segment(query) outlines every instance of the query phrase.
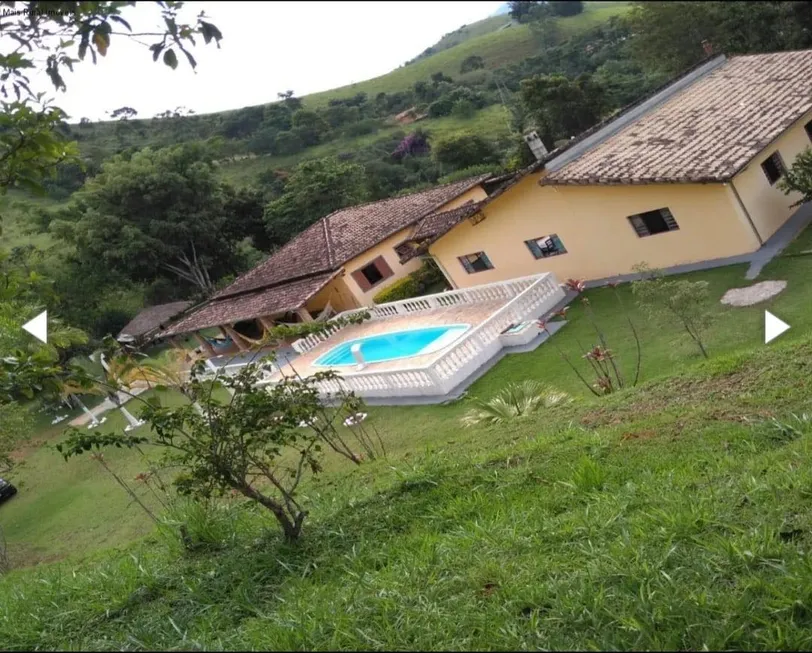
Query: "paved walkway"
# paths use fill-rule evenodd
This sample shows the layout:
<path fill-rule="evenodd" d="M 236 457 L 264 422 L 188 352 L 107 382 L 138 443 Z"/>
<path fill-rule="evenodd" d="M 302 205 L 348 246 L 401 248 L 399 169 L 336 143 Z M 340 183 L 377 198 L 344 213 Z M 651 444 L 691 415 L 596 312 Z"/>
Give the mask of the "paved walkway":
<path fill-rule="evenodd" d="M 117 408 L 109 398 L 107 398 L 97 406 L 89 410 L 97 418 L 106 412 L 114 408 Z M 132 399 L 132 395 L 138 396 L 143 392 L 147 390 L 146 386 L 132 387 L 129 394 L 122 392 L 117 393 L 122 406 Z M 70 421 L 68 425 L 75 426 L 81 426 L 87 424 L 90 420 L 90 415 L 83 411 L 82 414 Z"/>

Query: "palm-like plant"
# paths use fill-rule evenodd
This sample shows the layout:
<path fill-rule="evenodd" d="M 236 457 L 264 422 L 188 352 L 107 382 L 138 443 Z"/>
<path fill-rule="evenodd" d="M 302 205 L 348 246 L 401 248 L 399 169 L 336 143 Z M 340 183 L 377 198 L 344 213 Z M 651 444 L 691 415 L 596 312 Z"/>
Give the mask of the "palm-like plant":
<path fill-rule="evenodd" d="M 475 400 L 476 408 L 468 412 L 462 419 L 463 425 L 473 425 L 481 423 L 499 424 L 508 421 L 526 416 L 536 411 L 572 401 L 570 395 L 533 380 L 526 380 L 522 383 L 509 385 L 490 400 Z"/>

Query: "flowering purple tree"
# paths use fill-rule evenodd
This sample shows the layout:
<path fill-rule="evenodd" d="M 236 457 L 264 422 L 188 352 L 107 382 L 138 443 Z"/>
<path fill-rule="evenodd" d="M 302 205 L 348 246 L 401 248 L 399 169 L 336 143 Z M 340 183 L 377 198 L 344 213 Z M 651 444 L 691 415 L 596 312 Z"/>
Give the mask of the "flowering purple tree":
<path fill-rule="evenodd" d="M 430 150 L 430 147 L 427 135 L 419 130 L 406 136 L 399 144 L 392 154 L 392 156 L 395 160 L 399 161 L 408 156 L 418 156 L 427 154 Z"/>

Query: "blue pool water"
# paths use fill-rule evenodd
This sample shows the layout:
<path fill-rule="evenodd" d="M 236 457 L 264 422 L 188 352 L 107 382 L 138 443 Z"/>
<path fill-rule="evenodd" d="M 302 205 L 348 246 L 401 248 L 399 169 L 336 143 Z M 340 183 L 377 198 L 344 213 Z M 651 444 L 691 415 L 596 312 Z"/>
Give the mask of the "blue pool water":
<path fill-rule="evenodd" d="M 449 345 L 470 328 L 469 324 L 429 327 L 388 333 L 351 340 L 338 345 L 318 358 L 313 364 L 319 366 L 335 366 L 352 365 L 356 363 L 350 348 L 355 344 L 361 344 L 361 353 L 366 363 L 379 362 L 431 353 Z"/>

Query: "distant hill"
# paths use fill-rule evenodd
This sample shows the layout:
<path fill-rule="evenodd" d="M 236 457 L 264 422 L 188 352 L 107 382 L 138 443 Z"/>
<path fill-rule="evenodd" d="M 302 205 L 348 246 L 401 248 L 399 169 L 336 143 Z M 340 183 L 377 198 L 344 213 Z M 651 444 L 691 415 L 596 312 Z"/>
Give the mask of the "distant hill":
<path fill-rule="evenodd" d="M 445 36 L 432 47 L 434 53 L 424 57 L 419 56 L 407 64 L 379 77 L 303 97 L 307 106 L 324 106 L 332 99 L 347 97 L 362 92 L 372 97 L 381 92 L 392 93 L 409 88 L 417 81 L 427 78 L 437 71 L 457 78 L 462 61 L 469 56 L 477 55 L 483 58 L 486 69 L 493 69 L 518 62 L 538 53 L 538 45 L 529 26 L 512 23 L 505 15 L 489 18 L 464 26 Z M 583 13 L 570 17 L 557 19 L 561 35 L 566 36 L 589 29 L 629 10 L 630 2 L 586 2 Z M 453 45 L 442 45 L 456 41 Z"/>
<path fill-rule="evenodd" d="M 515 23 L 506 15 L 490 17 L 462 27 L 446 35 L 435 44 L 432 54 L 418 56 L 415 60 L 382 76 L 300 98 L 305 108 L 323 110 L 333 101 L 345 100 L 363 94 L 372 102 L 381 92 L 391 97 L 411 90 L 415 83 L 428 80 L 437 73 L 453 78 L 455 83 L 481 84 L 491 71 L 516 64 L 541 53 L 538 42 L 529 26 Z M 78 139 L 81 152 L 97 166 L 104 159 L 123 149 L 142 148 L 146 146 L 161 147 L 175 143 L 207 138 L 228 132 L 222 128 L 241 113 L 261 113 L 270 104 L 217 113 L 166 120 L 149 118 L 124 121 L 110 121 L 70 126 L 70 134 Z M 355 135 L 337 134 L 335 138 L 286 155 L 252 154 L 248 144 L 255 132 L 251 131 L 234 136 L 225 136 L 221 174 L 239 184 L 253 184 L 259 173 L 275 169 L 290 169 L 302 160 L 330 155 L 348 156 L 381 140 L 393 137 L 404 128 L 388 120 L 376 119 L 370 128 Z M 423 120 L 418 125 L 438 138 L 465 131 L 487 134 L 490 139 L 503 138 L 509 134 L 510 115 L 498 100 L 466 119 L 448 116 Z M 628 10 L 628 2 L 586 2 L 584 13 L 571 17 L 557 19 L 560 36 L 565 37 L 584 32 Z M 483 69 L 461 74 L 461 63 L 472 56 L 480 57 Z M 408 107 L 392 110 L 392 115 Z"/>
<path fill-rule="evenodd" d="M 408 62 L 407 65 L 426 59 L 440 52 L 447 50 L 473 38 L 485 35 L 502 29 L 513 22 L 509 16 L 503 15 L 494 15 L 487 18 L 468 25 L 464 25 L 457 29 L 445 35 L 435 44 L 428 48 L 414 59 Z"/>
<path fill-rule="evenodd" d="M 491 15 L 492 17 L 505 15 L 510 12 L 510 7 L 509 3 L 504 3 Z"/>

